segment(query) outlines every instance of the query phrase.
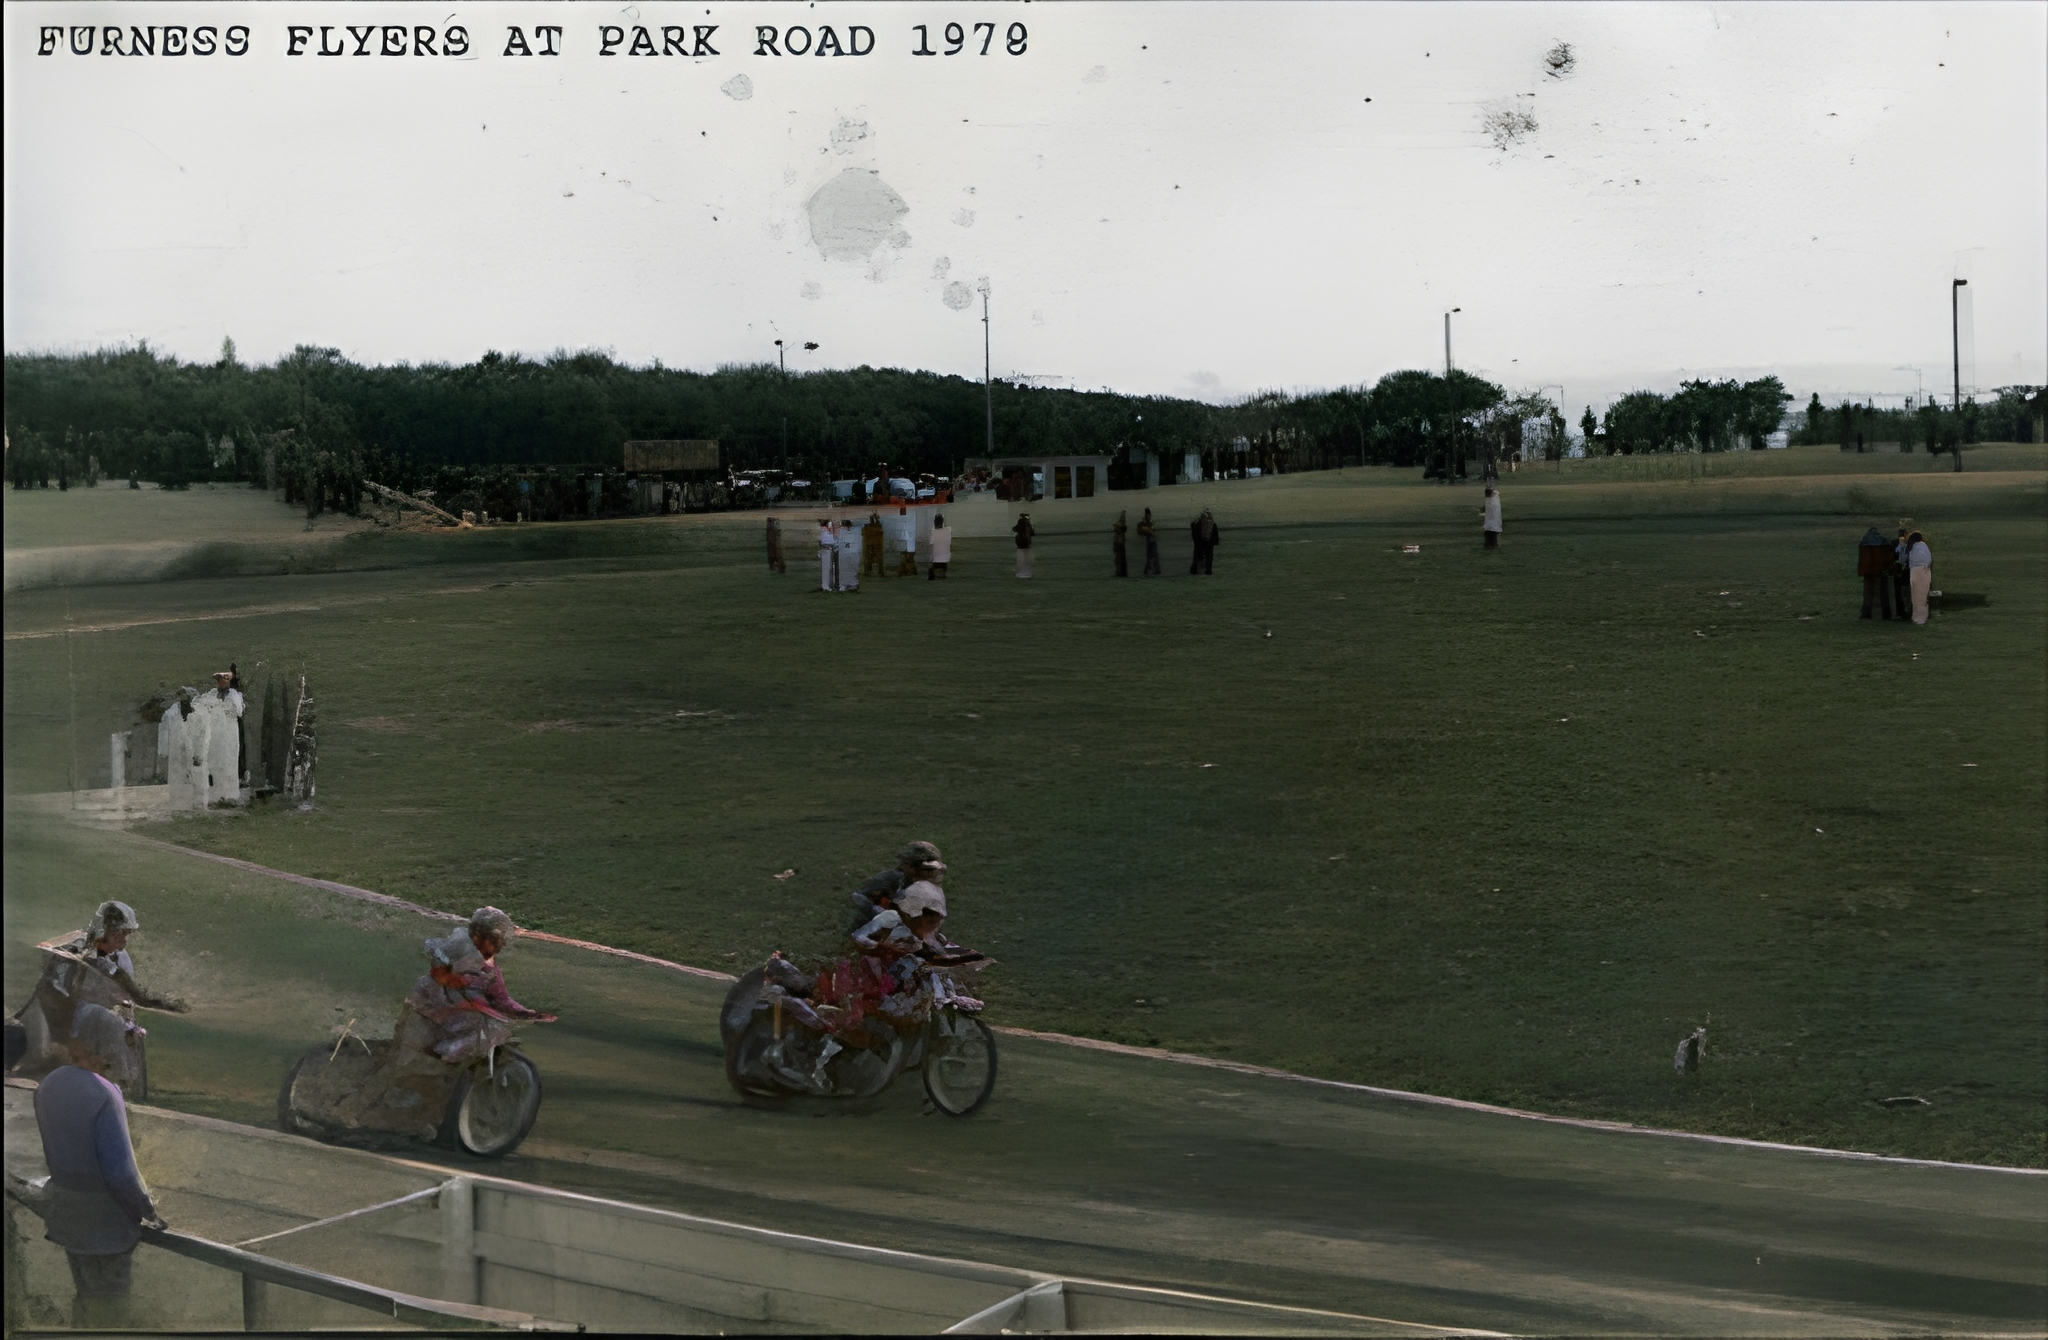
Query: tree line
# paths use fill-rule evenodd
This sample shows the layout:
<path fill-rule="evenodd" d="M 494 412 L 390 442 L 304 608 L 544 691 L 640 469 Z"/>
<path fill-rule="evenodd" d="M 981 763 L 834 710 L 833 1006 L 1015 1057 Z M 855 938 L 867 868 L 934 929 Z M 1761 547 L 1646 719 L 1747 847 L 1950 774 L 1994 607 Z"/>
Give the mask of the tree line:
<path fill-rule="evenodd" d="M 986 455 L 985 391 L 979 382 L 927 372 L 871 368 L 783 374 L 774 364 L 731 365 L 709 372 L 623 364 L 600 352 L 560 353 L 539 360 L 492 352 L 470 364 L 364 366 L 327 347 L 301 346 L 269 366 L 246 366 L 229 340 L 215 362 L 184 362 L 141 345 L 80 354 L 9 354 L 5 361 L 9 474 L 16 487 L 110 477 L 180 488 L 194 482 L 247 481 L 280 488 L 310 509 L 357 507 L 362 478 L 402 489 L 433 489 L 444 497 L 482 480 L 501 493 L 516 476 L 569 498 L 592 475 L 617 471 L 628 439 L 716 438 L 732 470 L 779 470 L 818 480 L 862 474 L 885 460 L 897 472 L 952 475 L 966 459 Z M 1473 374 L 1403 371 L 1367 385 L 1305 394 L 1266 392 L 1235 405 L 996 382 L 990 388 L 997 455 L 1102 454 L 1128 466 L 1146 453 L 1198 456 L 1211 473 L 1254 466 L 1276 471 L 1356 464 L 1426 465 L 1443 475 L 1462 473 L 1468 460 L 1519 435 L 1519 416 L 1556 411 L 1540 398 L 1515 397 Z"/>
<path fill-rule="evenodd" d="M 1998 388 L 1992 401 L 1969 400 L 1946 408 L 1935 397 L 1926 397 L 1920 405 L 1891 410 L 1843 399 L 1830 409 L 1817 393 L 1810 397 L 1796 440 L 1808 445 L 1836 445 L 1843 450 L 1866 450 L 1880 442 L 1897 442 L 1906 452 L 1922 448 L 1933 454 L 1954 450 L 1958 445 L 1986 441 L 2028 442 L 2037 439 L 2043 406 L 2043 387 L 2018 385 Z"/>
<path fill-rule="evenodd" d="M 228 340 L 214 362 L 184 362 L 140 344 L 79 354 L 10 354 L 5 357 L 8 478 L 17 487 L 126 478 L 176 488 L 202 481 L 244 481 L 279 488 L 310 511 L 358 508 L 362 479 L 451 499 L 466 493 L 493 512 L 548 498 L 537 514 L 581 512 L 593 477 L 606 498 L 623 498 L 621 443 L 629 439 L 716 438 L 731 470 L 781 470 L 816 481 L 860 475 L 887 461 L 895 473 L 950 475 L 987 450 L 983 385 L 958 376 L 874 367 L 784 374 L 773 364 L 728 365 L 709 372 L 624 364 L 601 352 L 560 352 L 539 360 L 491 351 L 471 364 L 360 365 L 331 348 L 303 345 L 270 365 L 246 365 Z M 1233 405 L 997 382 L 990 387 L 997 455 L 1109 455 L 1113 479 L 1147 454 L 1198 457 L 1206 474 L 1380 465 L 1422 467 L 1429 478 L 1457 478 L 1534 440 L 1551 457 L 1569 450 L 1559 407 L 1540 394 L 1516 394 L 1471 373 L 1406 370 L 1364 384 L 1310 392 L 1266 391 Z M 1625 452 L 1754 448 L 1781 423 L 1787 395 L 1776 377 L 1744 382 L 1687 382 L 1673 395 L 1637 391 L 1580 424 L 1589 450 Z M 1965 407 L 1956 427 L 1966 438 L 2012 416 L 1999 406 Z M 1807 434 L 1830 421 L 1809 407 Z"/>

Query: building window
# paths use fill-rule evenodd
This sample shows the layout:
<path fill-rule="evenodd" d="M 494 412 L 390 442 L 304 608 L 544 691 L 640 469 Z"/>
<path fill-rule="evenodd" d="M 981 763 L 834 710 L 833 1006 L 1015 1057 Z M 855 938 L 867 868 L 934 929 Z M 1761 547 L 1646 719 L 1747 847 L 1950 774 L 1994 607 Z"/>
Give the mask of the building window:
<path fill-rule="evenodd" d="M 1064 499 L 1073 497 L 1072 482 L 1072 468 L 1067 466 L 1054 466 L 1053 470 L 1054 480 L 1054 491 L 1053 495 L 1055 499 Z"/>
<path fill-rule="evenodd" d="M 1075 497 L 1085 498 L 1094 496 L 1096 467 L 1090 465 L 1075 467 Z"/>

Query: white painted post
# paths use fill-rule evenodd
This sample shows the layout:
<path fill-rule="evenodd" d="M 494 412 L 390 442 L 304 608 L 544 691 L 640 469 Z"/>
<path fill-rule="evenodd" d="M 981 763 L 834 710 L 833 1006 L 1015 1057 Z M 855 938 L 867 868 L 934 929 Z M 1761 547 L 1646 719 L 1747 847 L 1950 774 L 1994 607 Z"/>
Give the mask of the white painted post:
<path fill-rule="evenodd" d="M 118 804 L 122 798 L 121 794 L 125 786 L 125 764 L 127 737 L 126 732 L 117 732 L 110 735 L 110 787 L 115 794 L 115 799 Z"/>
<path fill-rule="evenodd" d="M 442 1218 L 442 1282 L 441 1297 L 447 1301 L 474 1304 L 479 1302 L 479 1270 L 475 1250 L 475 1198 L 473 1180 L 456 1176 L 443 1185 L 439 1199 Z"/>

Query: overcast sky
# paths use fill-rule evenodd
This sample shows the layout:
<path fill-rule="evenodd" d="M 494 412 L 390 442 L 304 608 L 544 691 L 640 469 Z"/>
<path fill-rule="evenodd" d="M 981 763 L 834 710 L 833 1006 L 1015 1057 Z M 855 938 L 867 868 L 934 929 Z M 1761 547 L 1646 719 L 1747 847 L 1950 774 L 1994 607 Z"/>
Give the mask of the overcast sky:
<path fill-rule="evenodd" d="M 696 367 L 772 357 L 775 336 L 821 344 L 792 367 L 890 365 L 981 375 L 980 279 L 992 286 L 994 372 L 1205 398 L 1360 382 L 1403 367 L 1441 367 L 1447 308 L 1457 364 L 1523 389 L 1562 383 L 1569 407 L 1688 376 L 1779 372 L 1796 391 L 1871 392 L 1949 388 L 1949 280 L 1967 276 L 1965 383 L 2042 382 L 2048 347 L 2048 5 L 2007 4 L 449 4 L 30 4 L 6 4 L 6 349 L 77 349 L 140 339 L 186 358 L 212 358 L 229 334 L 250 362 L 315 342 L 368 362 L 470 361 L 486 350 L 608 349 L 624 360 Z M 242 55 L 104 55 L 107 25 L 249 27 Z M 399 57 L 313 54 L 381 21 L 434 27 L 436 54 Z M 634 27 L 716 28 L 703 55 L 629 55 Z M 756 25 L 807 45 L 875 43 L 867 56 L 756 55 Z M 961 55 L 914 56 L 919 22 L 942 53 L 947 21 L 994 23 L 987 55 L 971 29 Z M 538 52 L 540 24 L 560 25 L 559 57 L 504 55 L 513 24 Z M 1535 123 L 1503 148 L 1487 131 L 1505 112 Z M 314 28 L 304 56 L 287 55 L 291 24 Z M 467 29 L 467 53 L 443 55 L 449 23 Z M 1544 58 L 1563 41 L 1575 60 L 1555 78 Z M 618 54 L 600 55 L 603 25 L 620 28 Z"/>

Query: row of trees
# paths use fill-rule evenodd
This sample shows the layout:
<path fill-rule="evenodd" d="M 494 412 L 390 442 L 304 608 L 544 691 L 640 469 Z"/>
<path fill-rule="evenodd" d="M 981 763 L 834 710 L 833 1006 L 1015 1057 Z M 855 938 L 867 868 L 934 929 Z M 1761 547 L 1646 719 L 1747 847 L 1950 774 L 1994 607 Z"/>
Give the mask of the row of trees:
<path fill-rule="evenodd" d="M 619 363 L 601 352 L 563 353 L 537 360 L 491 352 L 470 365 L 363 366 L 326 347 L 302 346 L 270 366 L 245 366 L 228 340 L 214 363 L 185 363 L 140 345 L 79 355 L 19 354 L 5 358 L 9 477 L 16 486 L 102 474 L 178 486 L 198 480 L 244 480 L 283 490 L 310 510 L 356 507 L 363 477 L 405 489 L 432 487 L 445 499 L 465 490 L 504 503 L 516 472 L 547 478 L 618 468 L 622 441 L 637 438 L 718 438 L 733 469 L 784 468 L 817 480 L 856 475 L 885 460 L 900 472 L 948 474 L 984 450 L 983 387 L 960 377 L 869 367 L 783 376 L 773 364 L 728 366 L 709 373 Z M 1466 372 L 1399 371 L 1370 384 L 1309 393 L 1265 392 L 1225 408 L 1191 400 L 997 383 L 993 388 L 996 443 L 1001 454 L 1097 454 L 1127 463 L 1141 452 L 1200 455 L 1206 470 L 1327 468 L 1349 463 L 1421 466 L 1435 478 L 1465 474 L 1471 461 L 1517 453 L 1532 419 L 1548 454 L 1563 454 L 1568 437 L 1557 407 L 1541 395 L 1517 394 Z M 1686 382 L 1674 396 L 1637 391 L 1580 423 L 1590 450 L 1628 452 L 1756 448 L 1780 424 L 1787 395 L 1776 377 L 1748 381 Z M 1967 438 L 2014 417 L 2000 406 L 1966 409 L 1956 429 Z M 1814 402 L 1807 432 L 1829 420 Z"/>
<path fill-rule="evenodd" d="M 447 492 L 482 476 L 561 469 L 617 469 L 621 442 L 636 438 L 716 438 L 733 469 L 783 468 L 818 479 L 856 475 L 884 459 L 900 470 L 948 475 L 985 446 L 983 388 L 960 377 L 871 367 L 783 376 L 773 365 L 728 366 L 709 373 L 621 364 L 601 353 L 559 354 L 539 361 L 491 352 L 471 365 L 363 366 L 330 349 L 304 346 L 270 366 L 244 366 L 229 341 L 213 363 L 183 363 L 141 345 L 80 355 L 9 355 L 5 361 L 10 470 L 19 475 L 82 474 L 89 459 L 109 476 L 152 479 L 173 487 L 196 480 L 246 480 L 280 488 L 310 507 L 354 507 L 359 479 Z M 1197 454 L 1215 470 L 1253 463 L 1280 470 L 1367 463 L 1434 466 L 1447 473 L 1491 446 L 1519 444 L 1519 419 L 1556 408 L 1466 373 L 1398 372 L 1374 384 L 1303 395 L 1269 392 L 1225 408 L 1190 400 L 997 383 L 993 388 L 996 441 L 1002 454 Z"/>
<path fill-rule="evenodd" d="M 1958 444 L 1988 440 L 2027 442 L 2038 439 L 2043 408 L 2043 387 L 2018 385 L 1998 388 L 1991 402 L 1972 400 L 1947 408 L 1931 396 L 1917 407 L 1890 409 L 1844 400 L 1829 409 L 1817 393 L 1810 398 L 1798 436 L 1800 442 L 1813 445 L 1836 445 L 1845 450 L 1862 450 L 1877 442 L 1896 442 L 1909 451 L 1923 446 L 1930 452 L 1950 451 Z"/>
<path fill-rule="evenodd" d="M 1591 451 L 1625 455 L 1677 451 L 1715 452 L 1736 449 L 1762 449 L 1784 419 L 1784 405 L 1791 399 L 1776 376 L 1746 381 L 1686 381 L 1674 395 L 1639 390 L 1622 397 L 1607 409 L 1604 424 L 1596 424 L 1590 406 L 1580 421 Z"/>

